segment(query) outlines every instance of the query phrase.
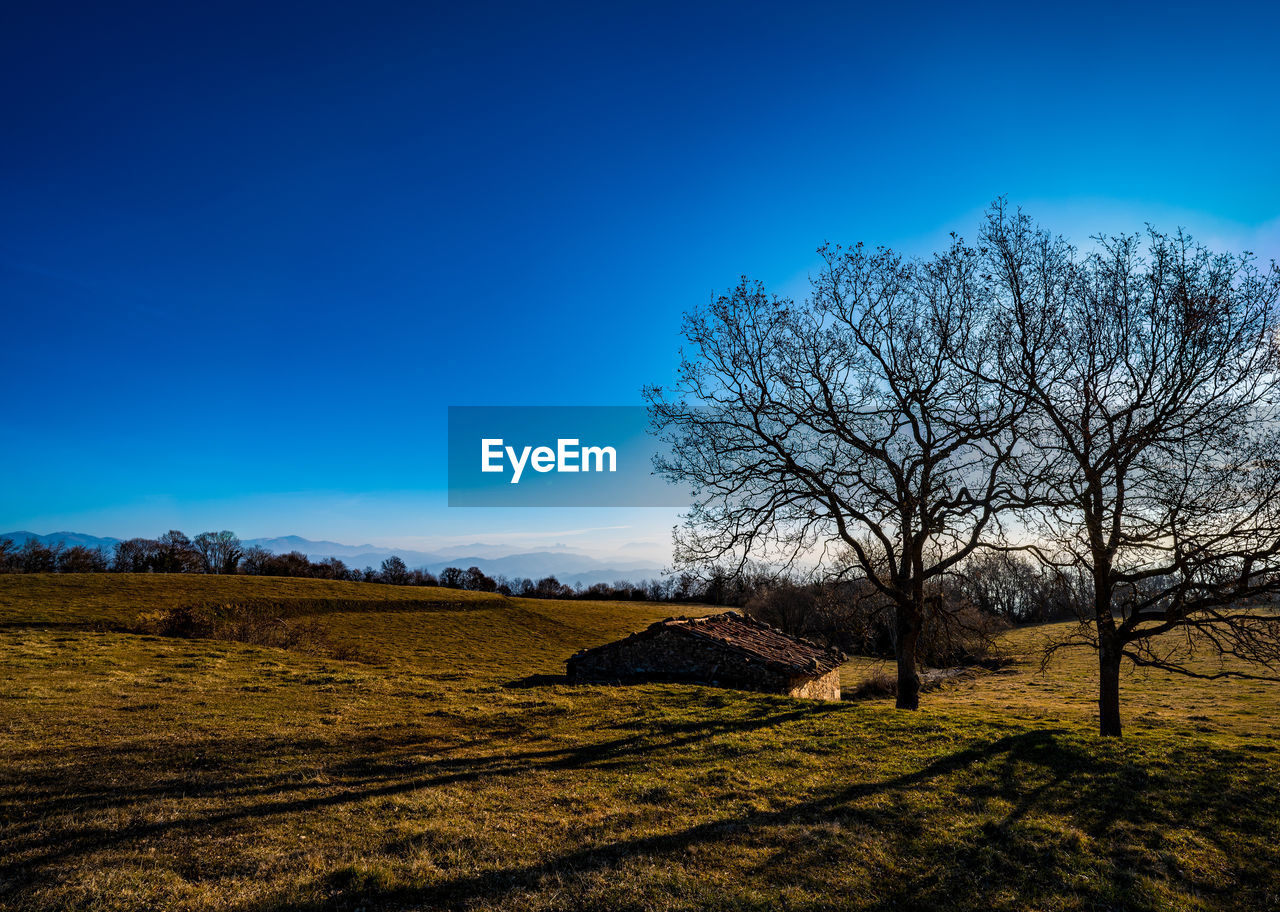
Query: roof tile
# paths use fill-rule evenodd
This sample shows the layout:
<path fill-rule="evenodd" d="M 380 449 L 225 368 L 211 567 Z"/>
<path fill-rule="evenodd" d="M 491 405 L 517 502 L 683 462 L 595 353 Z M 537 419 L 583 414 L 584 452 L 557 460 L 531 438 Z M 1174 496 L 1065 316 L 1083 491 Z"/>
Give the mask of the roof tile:
<path fill-rule="evenodd" d="M 845 657 L 837 650 L 826 648 L 807 640 L 791 636 L 767 624 L 731 611 L 720 614 L 694 618 L 679 617 L 667 619 L 654 625 L 715 642 L 750 655 L 774 667 L 799 674 L 824 674 L 839 667 Z"/>

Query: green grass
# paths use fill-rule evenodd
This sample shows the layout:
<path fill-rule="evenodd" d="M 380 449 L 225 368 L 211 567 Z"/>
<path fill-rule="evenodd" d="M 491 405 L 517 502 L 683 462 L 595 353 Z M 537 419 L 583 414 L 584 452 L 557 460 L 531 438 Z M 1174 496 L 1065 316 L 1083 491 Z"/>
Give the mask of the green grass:
<path fill-rule="evenodd" d="M 1112 743 L 1095 737 L 1090 656 L 1069 654 L 1040 676 L 1031 662 L 928 693 L 920 714 L 904 713 L 881 701 L 828 704 L 689 686 L 573 687 L 555 681 L 568 655 L 673 613 L 662 605 L 512 600 L 439 590 L 251 578 L 0 576 L 0 906 L 15 909 L 694 909 L 1266 909 L 1280 907 L 1280 687 L 1197 682 L 1154 674 L 1125 680 L 1126 738 Z M 140 613 L 185 603 L 270 605 L 276 599 L 286 614 L 314 612 L 330 638 L 356 646 L 370 661 L 347 662 L 236 643 L 143 636 L 119 630 Z M 1007 648 L 1029 654 L 1043 629 L 1013 633 Z M 873 664 L 858 660 L 845 669 L 851 681 Z"/>

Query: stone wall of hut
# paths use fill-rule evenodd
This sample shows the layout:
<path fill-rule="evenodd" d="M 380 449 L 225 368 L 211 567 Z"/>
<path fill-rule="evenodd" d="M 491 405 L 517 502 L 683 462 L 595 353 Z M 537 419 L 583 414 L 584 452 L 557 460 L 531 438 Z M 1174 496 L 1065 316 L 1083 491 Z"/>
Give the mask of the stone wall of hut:
<path fill-rule="evenodd" d="M 836 671 L 819 678 L 792 675 L 772 669 L 763 663 L 712 642 L 698 639 L 673 631 L 663 630 L 654 635 L 628 638 L 571 659 L 568 663 L 569 675 L 573 680 L 604 683 L 643 680 L 688 682 L 822 699 L 839 699 L 839 678 Z"/>
<path fill-rule="evenodd" d="M 815 678 L 805 677 L 797 677 L 792 679 L 789 695 L 803 698 L 836 701 L 841 700 L 840 677 L 840 671 L 836 669 L 820 677 Z"/>

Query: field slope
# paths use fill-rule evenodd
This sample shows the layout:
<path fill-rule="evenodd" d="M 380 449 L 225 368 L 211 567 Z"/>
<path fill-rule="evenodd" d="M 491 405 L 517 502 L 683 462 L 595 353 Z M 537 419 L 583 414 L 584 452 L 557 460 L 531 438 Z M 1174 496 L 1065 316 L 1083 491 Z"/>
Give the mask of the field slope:
<path fill-rule="evenodd" d="M 0 909 L 750 909 L 1267 909 L 1280 907 L 1280 694 L 1272 684 L 1193 683 L 1152 674 L 1125 682 L 1127 737 L 1119 744 L 1094 737 L 1089 657 L 1069 656 L 1040 675 L 1032 662 L 926 694 L 922 713 L 901 713 L 882 700 L 824 704 L 696 686 L 571 687 L 558 680 L 566 656 L 673 613 L 668 605 L 530 601 L 447 591 L 301 580 L 101 576 L 0 576 Z M 232 642 L 129 633 L 137 615 L 184 606 L 244 605 L 316 621 L 330 640 L 359 649 L 359 662 Z M 1008 649 L 1029 655 L 1045 630 L 1012 634 Z M 850 681 L 868 664 L 850 663 Z"/>

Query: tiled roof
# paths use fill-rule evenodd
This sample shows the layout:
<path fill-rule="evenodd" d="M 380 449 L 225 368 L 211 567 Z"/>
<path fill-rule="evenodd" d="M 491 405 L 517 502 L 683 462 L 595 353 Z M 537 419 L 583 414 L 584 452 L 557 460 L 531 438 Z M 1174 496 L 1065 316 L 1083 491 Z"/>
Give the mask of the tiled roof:
<path fill-rule="evenodd" d="M 788 635 L 769 625 L 734 612 L 695 618 L 670 618 L 656 625 L 695 637 L 712 641 L 757 658 L 774 667 L 793 673 L 823 675 L 839 667 L 845 657 L 836 650 L 825 648 L 813 642 Z"/>
<path fill-rule="evenodd" d="M 789 674 L 821 676 L 839 667 L 845 658 L 838 650 L 826 648 L 810 641 L 790 636 L 767 624 L 731 611 L 704 617 L 674 617 L 654 623 L 647 629 L 633 634 L 624 639 L 649 638 L 666 630 L 716 644 L 742 654 L 764 665 Z M 611 648 L 611 643 L 581 651 L 573 658 Z"/>

